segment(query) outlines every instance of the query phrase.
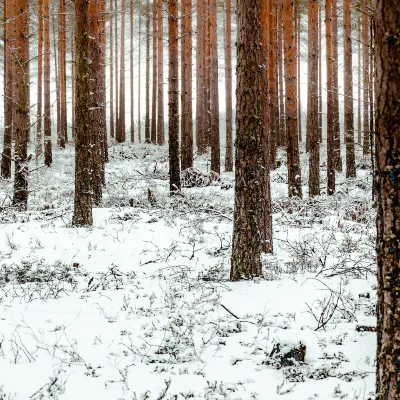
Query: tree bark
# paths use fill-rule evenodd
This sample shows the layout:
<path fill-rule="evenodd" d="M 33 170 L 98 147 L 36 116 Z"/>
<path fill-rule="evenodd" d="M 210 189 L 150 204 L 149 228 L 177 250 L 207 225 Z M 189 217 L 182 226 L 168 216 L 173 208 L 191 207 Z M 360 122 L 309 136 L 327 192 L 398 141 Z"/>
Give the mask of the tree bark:
<path fill-rule="evenodd" d="M 369 117 L 369 53 L 369 16 L 365 13 L 363 13 L 362 20 L 363 50 L 362 49 L 363 55 L 363 154 L 366 155 L 370 154 Z M 367 9 L 367 0 L 363 0 L 362 8 L 365 12 Z"/>
<path fill-rule="evenodd" d="M 157 75 L 157 44 L 158 40 L 157 27 L 157 0 L 153 0 L 152 20 L 153 36 L 152 40 L 153 46 L 153 59 L 152 65 L 153 69 L 152 80 L 152 106 L 151 129 L 151 142 L 156 145 L 157 141 Z"/>
<path fill-rule="evenodd" d="M 59 144 L 61 148 L 65 148 L 65 144 L 68 142 L 67 129 L 67 116 L 66 93 L 66 60 L 65 62 L 66 54 L 66 17 L 65 0 L 60 0 L 59 3 L 58 28 L 58 67 L 59 91 L 60 120 L 60 124 L 59 128 L 60 136 L 60 142 Z"/>
<path fill-rule="evenodd" d="M 158 102 L 157 109 L 158 113 L 157 118 L 157 143 L 162 146 L 165 142 L 164 123 L 164 71 L 163 40 L 164 35 L 163 28 L 164 30 L 162 10 L 163 5 L 162 0 L 157 0 L 158 2 L 158 62 L 158 96 L 157 98 Z"/>
<path fill-rule="evenodd" d="M 182 112 L 181 117 L 181 166 L 182 170 L 193 167 L 193 131 L 192 108 L 192 20 L 191 16 L 192 10 L 192 0 L 181 0 L 181 35 L 182 39 L 181 54 L 181 108 Z"/>
<path fill-rule="evenodd" d="M 295 196 L 301 198 L 302 196 L 301 170 L 300 165 L 298 139 L 297 104 L 297 95 L 296 58 L 294 23 L 295 19 L 294 4 L 292 0 L 283 0 L 284 43 L 285 47 L 285 76 L 286 98 L 286 131 L 287 153 L 288 175 L 288 191 L 290 197 Z"/>
<path fill-rule="evenodd" d="M 109 64 L 110 82 L 110 102 L 109 106 L 110 118 L 110 137 L 113 138 L 115 137 L 114 112 L 115 103 L 114 102 L 114 46 L 113 29 L 114 13 L 113 0 L 109 0 L 110 13 L 109 22 L 109 26 L 110 32 L 109 30 L 110 50 Z"/>
<path fill-rule="evenodd" d="M 343 0 L 344 30 L 344 123 L 346 147 L 346 177 L 351 178 L 356 177 L 355 155 L 354 132 L 354 117 L 353 94 L 353 82 L 352 49 L 351 26 L 351 0 Z"/>
<path fill-rule="evenodd" d="M 266 250 L 265 234 L 262 230 L 265 213 L 265 203 L 263 199 L 265 192 L 264 186 L 267 179 L 268 168 L 265 168 L 262 150 L 262 129 L 260 104 L 261 106 L 261 49 L 260 4 L 259 0 L 237 0 L 237 21 L 238 27 L 237 50 L 237 101 L 236 126 L 235 189 L 234 222 L 230 278 L 233 281 L 251 278 L 262 274 L 260 255 Z"/>
<path fill-rule="evenodd" d="M 117 136 L 116 138 L 119 143 L 126 142 L 126 133 L 125 110 L 125 0 L 121 0 L 121 10 L 122 8 L 121 17 L 121 32 L 120 67 L 120 72 L 119 105 L 118 119 Z"/>
<path fill-rule="evenodd" d="M 27 148 L 29 139 L 30 125 L 30 97 L 29 84 L 30 80 L 29 73 L 29 0 L 19 0 L 13 3 L 14 9 L 15 25 L 16 29 L 14 41 L 14 49 L 15 81 L 15 102 L 16 106 L 15 119 L 15 149 L 14 154 L 15 162 L 14 183 L 13 204 L 19 208 L 25 210 L 28 202 L 28 165 Z"/>
<path fill-rule="evenodd" d="M 322 46 L 322 9 L 320 6 L 319 10 L 318 33 L 318 50 L 319 48 L 318 55 L 318 118 L 319 138 L 321 144 L 323 140 L 323 113 L 322 90 L 322 50 L 321 52 Z"/>
<path fill-rule="evenodd" d="M 299 142 L 302 142 L 302 119 L 301 96 L 301 33 L 300 35 L 301 29 L 301 13 L 298 5 L 296 8 L 297 13 L 296 18 L 297 23 L 296 27 L 297 39 L 297 75 L 298 81 L 297 79 L 298 86 L 297 90 L 298 108 L 298 124 Z"/>
<path fill-rule="evenodd" d="M 115 91 L 116 89 L 115 98 L 115 137 L 117 141 L 117 137 L 119 130 L 119 84 L 118 86 L 119 78 L 119 60 L 118 37 L 118 5 L 117 0 L 114 0 L 114 10 L 115 14 L 114 35 L 115 58 Z"/>
<path fill-rule="evenodd" d="M 179 99 L 178 76 L 178 0 L 168 0 L 168 26 L 169 48 L 169 126 L 169 158 L 170 180 L 170 191 L 171 195 L 180 190 L 180 174 L 179 151 L 179 124 L 178 105 Z"/>
<path fill-rule="evenodd" d="M 278 66 L 279 84 L 279 129 L 278 134 L 276 138 L 275 145 L 272 142 L 271 147 L 271 168 L 275 169 L 276 165 L 276 156 L 277 146 L 283 146 L 286 144 L 285 135 L 286 130 L 285 125 L 285 100 L 283 70 L 283 19 L 282 21 L 283 0 L 277 0 L 277 44 L 278 48 L 277 55 Z"/>
<path fill-rule="evenodd" d="M 225 81 L 226 103 L 226 142 L 225 165 L 225 171 L 229 172 L 233 171 L 233 139 L 232 126 L 233 122 L 232 97 L 232 21 L 231 0 L 226 0 L 226 14 L 225 37 Z"/>
<path fill-rule="evenodd" d="M 319 167 L 320 153 L 320 142 L 318 124 L 318 0 L 308 0 L 308 99 L 307 122 L 307 139 L 309 143 L 309 194 L 311 197 L 320 195 L 320 171 Z"/>
<path fill-rule="evenodd" d="M 358 59 L 357 57 L 358 63 L 358 117 L 358 133 L 357 138 L 358 136 L 357 142 L 360 146 L 362 143 L 362 129 L 361 118 L 362 120 L 361 113 L 361 94 L 362 90 L 361 71 L 362 60 L 361 49 L 361 20 L 359 16 L 358 21 L 357 27 L 358 33 Z"/>
<path fill-rule="evenodd" d="M 38 84 L 37 95 L 37 113 L 36 136 L 36 147 L 35 151 L 36 155 L 36 159 L 40 157 L 43 151 L 42 136 L 42 125 L 43 105 L 42 101 L 43 97 L 43 0 L 38 0 L 38 73 L 37 80 Z M 5 27 L 6 30 L 6 24 Z"/>
<path fill-rule="evenodd" d="M 133 0 L 130 0 L 130 135 L 131 143 L 134 143 L 134 136 L 135 132 L 134 125 L 134 66 L 133 61 L 134 57 L 133 53 L 134 49 L 133 45 L 134 33 L 134 4 Z"/>
<path fill-rule="evenodd" d="M 43 18 L 44 40 L 44 133 L 45 161 L 45 166 L 51 166 L 52 160 L 51 116 L 50 82 L 50 45 L 49 12 L 49 0 L 43 0 Z"/>
<path fill-rule="evenodd" d="M 400 9 L 396 0 L 377 0 L 375 16 L 375 78 L 376 110 L 377 169 L 376 174 L 377 196 L 377 260 L 378 282 L 377 293 L 378 297 L 377 318 L 377 359 L 376 400 L 396 399 L 400 398 L 400 388 L 399 384 L 400 376 L 399 364 L 400 344 L 400 292 L 399 288 L 400 272 L 399 258 L 400 254 L 400 104 L 400 71 L 399 67 L 400 53 L 400 38 L 399 34 L 400 18 Z"/>
<path fill-rule="evenodd" d="M 146 7 L 146 64 L 145 97 L 145 143 L 151 143 L 150 126 L 150 7 L 149 0 L 147 0 Z"/>
<path fill-rule="evenodd" d="M 142 15 L 142 9 L 140 5 L 138 11 L 139 17 L 138 39 L 139 44 L 138 45 L 138 140 L 140 144 L 142 140 L 141 133 L 141 126 L 142 128 L 141 119 L 141 49 L 142 45 L 141 43 Z"/>

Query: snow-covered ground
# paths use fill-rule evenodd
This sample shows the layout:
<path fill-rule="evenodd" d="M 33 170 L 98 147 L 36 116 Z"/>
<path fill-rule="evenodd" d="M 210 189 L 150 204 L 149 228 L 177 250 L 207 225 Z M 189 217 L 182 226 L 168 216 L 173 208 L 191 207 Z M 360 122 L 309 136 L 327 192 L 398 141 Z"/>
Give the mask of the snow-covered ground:
<path fill-rule="evenodd" d="M 278 154 L 282 164 L 272 175 L 274 234 L 274 254 L 264 257 L 264 278 L 236 283 L 228 281 L 233 207 L 233 173 L 222 173 L 222 181 L 203 188 L 184 188 L 182 197 L 168 198 L 167 147 L 125 144 L 110 148 L 110 162 L 107 166 L 107 185 L 102 208 L 94 209 L 94 227 L 76 229 L 71 227 L 73 200 L 73 150 L 56 151 L 52 169 L 40 168 L 31 174 L 29 211 L 18 212 L 9 207 L 11 188 L 10 182 L 0 182 L 1 223 L 0 244 L 0 400 L 53 399 L 68 400 L 91 399 L 233 399 L 372 399 L 374 388 L 375 332 L 358 332 L 357 326 L 374 326 L 376 293 L 374 248 L 375 232 L 374 212 L 370 198 L 371 180 L 367 163 L 359 157 L 358 178 L 347 183 L 338 173 L 338 193 L 333 197 L 307 198 L 307 156 L 302 154 L 305 200 L 290 200 L 287 196 L 285 155 Z M 304 362 L 286 356 L 302 346 L 306 347 Z M 195 159 L 195 166 L 206 173 L 209 161 L 205 155 Z M 322 189 L 325 185 L 325 168 L 322 164 Z"/>

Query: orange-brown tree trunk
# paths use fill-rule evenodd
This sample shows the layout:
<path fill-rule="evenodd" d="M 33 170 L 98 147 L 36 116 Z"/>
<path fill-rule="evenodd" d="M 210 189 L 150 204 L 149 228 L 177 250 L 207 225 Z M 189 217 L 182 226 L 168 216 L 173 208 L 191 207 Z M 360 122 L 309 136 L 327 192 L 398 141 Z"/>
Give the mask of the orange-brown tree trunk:
<path fill-rule="evenodd" d="M 283 33 L 282 14 L 282 10 L 283 0 L 277 0 L 277 44 L 278 48 L 277 57 L 278 64 L 279 86 L 279 129 L 276 142 L 276 146 L 281 146 L 285 145 L 285 131 L 286 133 L 285 124 L 285 97 L 284 90 L 283 67 Z M 273 153 L 271 156 L 271 165 L 275 170 L 276 158 L 276 147 L 274 152 L 272 148 Z"/>
<path fill-rule="evenodd" d="M 179 98 L 178 75 L 178 0 L 168 0 L 168 17 L 169 59 L 169 75 L 168 79 L 169 89 L 169 121 L 168 125 L 169 139 L 169 161 L 170 183 L 170 193 L 173 194 L 180 190 L 180 173 L 179 150 L 179 123 L 178 106 Z"/>
<path fill-rule="evenodd" d="M 157 56 L 158 64 L 158 98 L 157 112 L 158 110 L 157 119 L 157 142 L 159 145 L 163 145 L 165 141 L 164 124 L 164 75 L 163 71 L 164 67 L 163 44 L 163 38 L 164 34 L 163 29 L 163 5 L 162 0 L 158 0 L 158 47 L 158 58 Z"/>
<path fill-rule="evenodd" d="M 44 133 L 45 161 L 45 166 L 51 166 L 52 162 L 51 118 L 51 109 L 50 86 L 50 35 L 49 12 L 49 0 L 43 0 L 43 18 L 44 40 Z"/>
<path fill-rule="evenodd" d="M 297 44 L 296 48 L 297 54 L 297 85 L 298 85 L 297 89 L 298 111 L 298 126 L 299 142 L 302 142 L 302 119 L 301 96 L 301 33 L 300 35 L 301 29 L 301 15 L 300 8 L 298 5 L 296 8 L 296 26 L 295 28 L 296 32 Z"/>
<path fill-rule="evenodd" d="M 302 194 L 301 172 L 299 155 L 298 134 L 297 109 L 297 88 L 296 65 L 296 44 L 294 26 L 295 17 L 294 8 L 294 4 L 292 0 L 283 0 L 283 16 L 285 55 L 284 53 L 285 63 L 286 113 L 286 131 L 287 153 L 288 175 L 288 191 L 290 197 L 295 196 L 301 198 Z"/>
<path fill-rule="evenodd" d="M 110 102 L 109 106 L 110 120 L 110 137 L 113 138 L 115 137 L 114 110 L 115 105 L 114 100 L 114 46 L 113 29 L 114 29 L 113 25 L 114 17 L 113 0 L 109 0 L 110 13 L 109 18 L 109 33 L 110 47 L 109 62 L 110 84 Z"/>
<path fill-rule="evenodd" d="M 152 60 L 152 65 L 153 69 L 152 74 L 152 97 L 151 126 L 151 142 L 156 145 L 157 141 L 157 45 L 158 41 L 157 26 L 157 20 L 158 22 L 157 13 L 157 0 L 153 0 L 152 15 L 152 29 L 153 27 L 152 40 L 153 47 L 152 51 L 153 55 Z"/>
<path fill-rule="evenodd" d="M 318 117 L 318 0 L 308 0 L 308 99 L 307 122 L 307 137 L 309 152 L 309 194 L 311 197 L 320 195 L 320 171 L 319 167 L 320 153 L 320 143 Z"/>
<path fill-rule="evenodd" d="M 150 128 L 150 7 L 149 0 L 147 0 L 146 6 L 145 11 L 146 9 L 146 66 L 145 89 L 145 103 L 146 101 L 145 108 L 145 143 L 151 143 Z"/>
<path fill-rule="evenodd" d="M 181 0 L 181 35 L 182 39 L 181 54 L 181 132 L 181 166 L 182 170 L 193 167 L 193 130 L 192 107 L 192 20 L 191 16 L 192 10 L 192 0 Z"/>
<path fill-rule="evenodd" d="M 121 0 L 121 35 L 120 64 L 120 75 L 119 79 L 120 84 L 119 93 L 119 108 L 118 117 L 117 134 L 116 138 L 119 143 L 125 142 L 126 138 L 125 108 L 125 0 Z"/>
<path fill-rule="evenodd" d="M 142 62 L 141 55 L 141 50 L 142 46 L 141 41 L 142 36 L 141 32 L 142 26 L 142 8 L 140 4 L 138 6 L 139 21 L 138 36 L 138 43 L 139 41 L 138 48 L 138 103 L 138 140 L 140 144 L 142 140 L 141 134 L 142 130 L 141 129 L 142 126 L 141 121 L 141 60 Z"/>
<path fill-rule="evenodd" d="M 133 144 L 134 140 L 134 135 L 135 131 L 134 126 L 134 66 L 133 61 L 134 57 L 133 53 L 134 49 L 133 41 L 134 35 L 134 1 L 130 0 L 130 139 Z"/>
<path fill-rule="evenodd" d="M 67 115 L 66 92 L 66 60 L 65 62 L 66 54 L 66 13 L 65 0 L 60 0 L 59 3 L 58 26 L 58 67 L 59 89 L 59 97 L 60 115 L 59 120 L 60 124 L 59 128 L 60 136 L 60 142 L 59 144 L 61 148 L 65 148 L 66 141 L 68 143 L 67 129 Z"/>
<path fill-rule="evenodd" d="M 119 122 L 119 84 L 118 86 L 119 78 L 119 55 L 118 32 L 118 5 L 117 0 L 114 0 L 114 11 L 115 15 L 114 34 L 115 59 L 115 138 L 117 139 L 119 128 L 118 126 Z"/>
<path fill-rule="evenodd" d="M 43 106 L 42 100 L 43 96 L 43 0 L 38 0 L 38 62 L 37 91 L 37 115 L 36 138 L 36 158 L 40 157 L 43 151 L 42 136 L 43 131 L 42 128 L 43 126 L 42 122 Z M 6 30 L 6 24 L 5 27 Z"/>
<path fill-rule="evenodd" d="M 362 4 L 362 8 L 364 12 L 362 16 L 362 34 L 363 38 L 362 40 L 363 44 L 362 48 L 363 58 L 363 154 L 366 155 L 370 154 L 369 127 L 369 63 L 369 17 L 367 13 L 367 0 L 363 0 Z"/>

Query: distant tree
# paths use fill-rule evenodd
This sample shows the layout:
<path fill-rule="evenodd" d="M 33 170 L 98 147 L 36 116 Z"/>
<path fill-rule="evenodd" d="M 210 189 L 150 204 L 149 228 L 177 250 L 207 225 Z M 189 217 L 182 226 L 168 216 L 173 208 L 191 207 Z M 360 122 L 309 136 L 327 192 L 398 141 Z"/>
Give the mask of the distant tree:
<path fill-rule="evenodd" d="M 153 45 L 152 54 L 153 55 L 152 60 L 153 73 L 152 76 L 152 96 L 151 133 L 151 142 L 156 145 L 157 141 L 157 76 L 157 63 L 158 65 L 157 56 L 157 46 L 158 40 L 157 25 L 158 21 L 157 10 L 157 0 L 153 0 L 152 15 L 152 26 L 153 30 L 152 35 L 152 41 Z"/>
<path fill-rule="evenodd" d="M 114 9 L 113 4 L 114 0 L 109 0 L 110 15 L 109 20 L 109 29 L 110 51 L 109 62 L 110 84 L 110 101 L 109 105 L 110 121 L 110 137 L 113 138 L 115 137 L 115 129 L 114 118 L 115 120 L 114 109 L 115 105 L 114 98 L 114 42 L 113 33 Z"/>
<path fill-rule="evenodd" d="M 115 19 L 114 28 L 114 40 L 115 56 L 114 60 L 115 70 L 115 137 L 117 141 L 117 138 L 119 127 L 119 84 L 118 86 L 119 80 L 119 48 L 118 37 L 119 39 L 118 30 L 118 0 L 114 0 L 114 15 Z"/>
<path fill-rule="evenodd" d="M 334 99 L 333 68 L 334 60 L 332 34 L 332 0 L 326 0 L 325 5 L 325 15 L 326 37 L 326 57 L 327 79 L 327 182 L 327 192 L 330 196 L 335 193 L 335 153 L 336 149 L 335 144 L 335 133 L 334 129 L 335 125 L 334 118 L 335 120 L 334 109 Z"/>
<path fill-rule="evenodd" d="M 356 177 L 355 155 L 354 132 L 354 117 L 353 94 L 353 77 L 352 54 L 351 5 L 351 0 L 343 0 L 344 35 L 344 124 L 346 148 L 346 178 Z"/>
<path fill-rule="evenodd" d="M 265 233 L 263 226 L 265 211 L 263 197 L 265 193 L 266 171 L 262 149 L 262 126 L 260 122 L 260 107 L 261 103 L 260 84 L 262 73 L 260 69 L 261 53 L 260 45 L 261 39 L 260 14 L 260 0 L 238 0 L 236 9 L 238 26 L 237 51 L 236 128 L 235 187 L 235 198 L 230 279 L 235 281 L 261 275 L 262 272 L 260 254 L 266 250 Z"/>
<path fill-rule="evenodd" d="M 376 189 L 377 197 L 377 275 L 378 281 L 377 294 L 378 298 L 377 315 L 376 400 L 400 399 L 400 371 L 398 367 L 400 350 L 399 334 L 400 328 L 399 302 L 400 298 L 399 286 L 400 274 L 399 264 L 400 246 L 400 166 L 400 105 L 399 101 L 400 85 L 400 71 L 399 67 L 400 53 L 400 38 L 399 34 L 400 18 L 400 8 L 397 0 L 377 0 L 375 15 L 375 51 L 376 79 L 375 83 L 376 103 L 376 131 L 377 153 Z"/>
<path fill-rule="evenodd" d="M 14 44 L 13 49 L 15 74 L 14 78 L 15 92 L 15 119 L 14 123 L 15 129 L 14 137 L 15 141 L 15 149 L 14 154 L 15 162 L 14 183 L 13 204 L 22 209 L 26 209 L 28 200 L 28 161 L 27 148 L 29 139 L 30 125 L 30 94 L 29 87 L 30 83 L 29 68 L 30 57 L 29 56 L 29 0 L 16 0 L 13 3 L 14 8 L 15 28 Z"/>
<path fill-rule="evenodd" d="M 67 78 L 66 71 L 66 5 L 65 0 L 59 0 L 58 21 L 58 63 L 59 95 L 60 100 L 59 101 L 60 112 L 59 121 L 60 142 L 59 144 L 61 148 L 65 148 L 65 144 L 68 142 L 67 125 L 67 96 L 66 89 L 67 91 L 66 82 Z"/>
<path fill-rule="evenodd" d="M 307 122 L 307 137 L 309 152 L 309 195 L 312 197 L 320 194 L 320 171 L 319 167 L 320 153 L 320 141 L 318 123 L 318 0 L 308 0 L 308 99 Z"/>
<path fill-rule="evenodd" d="M 13 111 L 14 107 L 13 102 L 13 68 L 14 70 L 13 55 L 11 49 L 11 42 L 13 34 L 13 18 L 12 18 L 14 6 L 13 5 L 13 1 L 5 0 L 3 1 L 4 8 L 4 145 L 1 162 L 1 175 L 3 179 L 11 179 L 12 136 L 13 138 Z"/>
<path fill-rule="evenodd" d="M 168 125 L 169 141 L 169 161 L 170 183 L 170 193 L 173 194 L 181 189 L 180 180 L 179 146 L 179 124 L 178 105 L 179 99 L 178 76 L 178 0 L 168 0 L 168 18 L 169 60 L 169 106 L 169 121 Z"/>
<path fill-rule="evenodd" d="M 145 89 L 145 143 L 151 143 L 150 120 L 150 5 L 149 0 L 147 0 L 146 5 L 145 11 L 146 15 L 146 66 Z"/>
<path fill-rule="evenodd" d="M 119 143 L 125 142 L 126 138 L 126 133 L 125 110 L 125 0 L 121 0 L 121 10 L 122 8 L 121 17 L 121 33 L 120 64 L 120 74 L 119 81 L 120 85 L 119 92 L 119 104 L 118 121 L 117 134 L 116 138 Z"/>
<path fill-rule="evenodd" d="M 137 104 L 138 110 L 138 140 L 140 144 L 142 140 L 141 131 L 142 133 L 141 127 L 142 129 L 141 118 L 141 64 L 141 53 L 142 43 L 141 45 L 142 33 L 141 31 L 142 27 L 142 10 L 141 3 L 139 3 L 138 6 L 139 21 L 138 26 L 138 100 Z"/>
<path fill-rule="evenodd" d="M 135 136 L 134 121 L 134 0 L 130 0 L 130 140 L 132 143 L 135 141 L 134 136 Z M 137 100 L 140 101 L 140 99 Z"/>
<path fill-rule="evenodd" d="M 157 55 L 158 63 L 158 103 L 157 107 L 158 111 L 157 116 L 157 142 L 159 145 L 163 145 L 165 141 L 164 124 L 164 75 L 163 71 L 164 67 L 163 44 L 163 39 L 164 35 L 163 28 L 164 30 L 163 17 L 163 5 L 162 0 L 157 0 L 158 2 L 157 12 L 158 20 L 158 57 Z"/>
<path fill-rule="evenodd" d="M 49 0 L 43 0 L 43 18 L 44 40 L 44 140 L 45 156 L 44 161 L 46 166 L 51 166 L 52 162 L 52 155 L 51 122 L 51 109 L 50 86 L 50 75 L 51 71 L 50 66 L 50 36 L 49 13 Z"/>
<path fill-rule="evenodd" d="M 233 170 L 233 130 L 233 126 L 232 91 L 232 21 L 231 0 L 226 0 L 225 35 L 225 85 L 226 107 L 226 141 L 225 164 L 225 171 L 229 172 Z"/>
<path fill-rule="evenodd" d="M 192 16 L 192 0 L 181 0 L 181 35 L 182 39 L 181 54 L 181 140 L 181 166 L 182 170 L 193 167 L 193 139 L 192 96 Z"/>
<path fill-rule="evenodd" d="M 302 190 L 301 173 L 299 153 L 299 146 L 297 114 L 297 102 L 296 49 L 295 32 L 294 27 L 295 21 L 294 4 L 292 0 L 283 0 L 284 45 L 285 73 L 286 101 L 286 130 L 288 177 L 288 188 L 289 196 L 293 196 L 302 197 Z"/>
<path fill-rule="evenodd" d="M 38 62 L 37 91 L 37 107 L 36 140 L 36 147 L 35 152 L 37 158 L 40 157 L 43 151 L 43 123 L 42 125 L 43 117 L 42 118 L 43 110 L 43 48 L 43 0 L 38 0 Z M 5 33 L 6 31 L 6 23 L 5 25 Z"/>

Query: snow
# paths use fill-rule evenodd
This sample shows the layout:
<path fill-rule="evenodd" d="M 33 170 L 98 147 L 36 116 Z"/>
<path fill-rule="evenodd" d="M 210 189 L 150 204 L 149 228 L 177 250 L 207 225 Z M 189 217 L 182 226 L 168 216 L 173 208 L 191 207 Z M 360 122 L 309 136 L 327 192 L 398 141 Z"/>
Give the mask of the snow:
<path fill-rule="evenodd" d="M 73 149 L 55 150 L 53 167 L 39 169 L 31 174 L 29 209 L 26 213 L 10 208 L 11 182 L 0 182 L 0 199 L 3 203 L 0 258 L 0 399 L 208 399 L 336 399 L 372 399 L 374 390 L 375 332 L 357 332 L 356 325 L 374 326 L 376 297 L 374 245 L 374 212 L 370 199 L 371 177 L 363 165 L 367 162 L 358 154 L 358 178 L 347 182 L 338 174 L 338 194 L 307 199 L 307 154 L 301 153 L 304 200 L 292 200 L 287 197 L 285 152 L 280 152 L 281 167 L 271 174 L 274 228 L 274 254 L 264 256 L 264 276 L 250 281 L 228 282 L 233 204 L 233 173 L 222 173 L 222 182 L 203 188 L 183 188 L 184 198 L 168 198 L 168 150 L 153 145 L 125 145 L 111 146 L 103 206 L 94 210 L 94 227 L 76 229 L 70 225 L 73 208 Z M 281 356 L 301 344 L 306 346 L 305 360 L 283 364 Z M 196 157 L 195 167 L 206 173 L 210 160 L 205 155 Z M 322 187 L 326 186 L 326 166 L 321 166 Z M 148 188 L 154 196 L 152 205 L 148 199 Z M 278 343 L 282 350 L 271 356 Z"/>

